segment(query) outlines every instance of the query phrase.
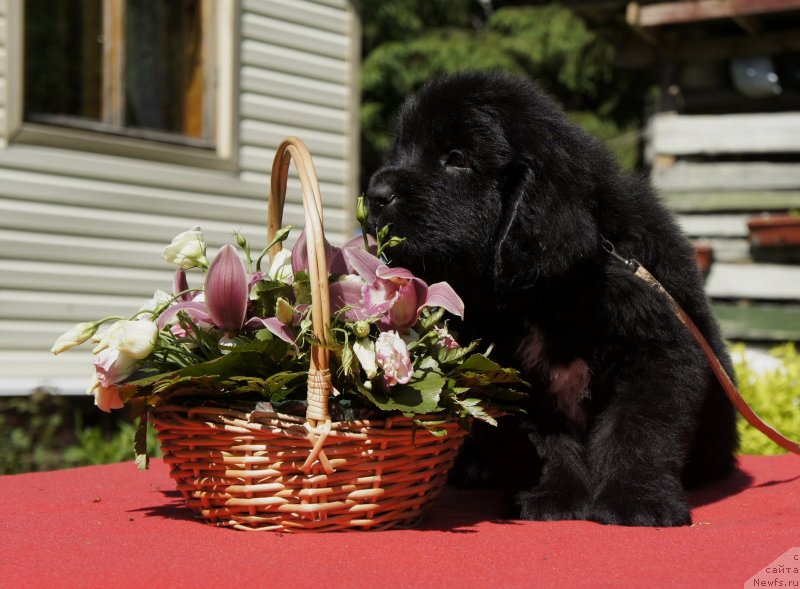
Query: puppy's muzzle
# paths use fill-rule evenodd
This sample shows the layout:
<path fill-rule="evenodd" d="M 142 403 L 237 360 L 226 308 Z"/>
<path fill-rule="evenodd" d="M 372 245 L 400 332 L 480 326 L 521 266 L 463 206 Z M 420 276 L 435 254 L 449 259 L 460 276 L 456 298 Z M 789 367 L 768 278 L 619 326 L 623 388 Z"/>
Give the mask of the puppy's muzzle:
<path fill-rule="evenodd" d="M 383 208 L 395 201 L 398 195 L 395 184 L 393 181 L 393 175 L 387 171 L 379 171 L 371 179 L 366 195 L 368 208 L 375 210 Z"/>

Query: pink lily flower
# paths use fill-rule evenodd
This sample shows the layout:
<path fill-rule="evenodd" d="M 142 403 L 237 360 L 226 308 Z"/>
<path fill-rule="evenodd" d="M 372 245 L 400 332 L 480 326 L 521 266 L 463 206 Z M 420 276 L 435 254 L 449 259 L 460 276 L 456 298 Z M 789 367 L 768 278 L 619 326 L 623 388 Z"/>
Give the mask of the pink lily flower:
<path fill-rule="evenodd" d="M 370 253 L 358 248 L 344 248 L 343 254 L 348 264 L 363 281 L 361 284 L 348 280 L 336 282 L 330 286 L 335 309 L 340 309 L 344 306 L 352 306 L 347 312 L 348 320 L 358 320 L 379 317 L 378 326 L 385 330 L 394 329 L 405 331 L 416 323 L 424 307 L 441 307 L 453 314 L 463 318 L 464 303 L 451 287 L 445 282 L 428 285 L 405 268 L 390 267 Z"/>

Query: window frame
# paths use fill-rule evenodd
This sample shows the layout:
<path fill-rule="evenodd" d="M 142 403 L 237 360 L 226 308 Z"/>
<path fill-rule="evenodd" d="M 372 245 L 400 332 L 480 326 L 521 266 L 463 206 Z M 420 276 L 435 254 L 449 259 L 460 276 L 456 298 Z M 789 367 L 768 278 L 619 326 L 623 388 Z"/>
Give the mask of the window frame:
<path fill-rule="evenodd" d="M 6 0 L 7 8 L 5 16 L 7 29 L 6 66 L 6 128 L 0 128 L 0 147 L 15 144 L 37 145 L 176 164 L 232 171 L 236 169 L 238 134 L 238 103 L 236 99 L 239 27 L 239 0 L 213 0 L 215 27 L 209 48 L 214 58 L 213 72 L 214 81 L 209 90 L 213 94 L 210 107 L 214 109 L 214 133 L 213 148 L 208 148 L 208 140 L 197 140 L 163 132 L 127 128 L 125 134 L 115 133 L 113 127 L 105 128 L 103 123 L 74 126 L 59 126 L 24 120 L 24 0 Z M 104 8 L 113 4 L 115 0 L 105 0 Z"/>

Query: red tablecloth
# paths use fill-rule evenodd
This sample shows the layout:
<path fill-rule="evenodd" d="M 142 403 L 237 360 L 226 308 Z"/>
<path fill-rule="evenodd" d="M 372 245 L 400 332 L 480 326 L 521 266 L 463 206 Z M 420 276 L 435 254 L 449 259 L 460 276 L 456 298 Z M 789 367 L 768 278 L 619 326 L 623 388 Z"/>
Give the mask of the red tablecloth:
<path fill-rule="evenodd" d="M 164 464 L 156 460 L 149 472 L 139 472 L 132 463 L 0 477 L 0 588 L 183 587 L 351 588 L 366 587 L 493 587 L 500 588 L 545 586 L 582 587 L 742 587 L 756 573 L 769 580 L 768 565 L 794 547 L 800 547 L 800 456 L 742 457 L 740 471 L 728 481 L 692 494 L 694 526 L 675 529 L 647 529 L 604 526 L 587 522 L 524 522 L 499 520 L 496 492 L 445 489 L 425 523 L 415 530 L 321 534 L 246 533 L 203 525 L 183 508 Z M 787 578 L 800 585 L 800 575 Z"/>

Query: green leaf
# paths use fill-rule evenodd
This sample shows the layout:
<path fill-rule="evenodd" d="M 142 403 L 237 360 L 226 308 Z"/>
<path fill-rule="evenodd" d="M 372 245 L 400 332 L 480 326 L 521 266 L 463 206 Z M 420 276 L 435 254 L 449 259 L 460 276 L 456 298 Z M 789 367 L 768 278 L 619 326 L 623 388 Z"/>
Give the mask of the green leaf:
<path fill-rule="evenodd" d="M 474 341 L 465 347 L 457 348 L 450 348 L 440 347 L 436 349 L 436 359 L 442 364 L 452 364 L 462 361 L 465 357 L 470 355 L 480 342 Z"/>
<path fill-rule="evenodd" d="M 473 418 L 481 420 L 491 425 L 496 426 L 497 422 L 492 416 L 487 413 L 482 400 L 475 398 L 470 398 L 462 399 L 452 395 L 450 398 L 453 402 L 455 404 L 462 409 L 465 414 L 473 417 Z"/>
<path fill-rule="evenodd" d="M 406 384 L 398 384 L 392 387 L 388 391 L 371 389 L 364 387 L 359 387 L 359 391 L 373 403 L 378 408 L 385 411 L 397 411 L 415 414 L 435 413 L 442 409 L 439 405 L 440 396 L 446 381 L 445 377 L 440 372 L 433 370 L 418 369 L 414 374 L 411 381 Z"/>
<path fill-rule="evenodd" d="M 303 372 L 292 372 L 286 371 L 271 375 L 266 379 L 264 381 L 264 389 L 270 397 L 274 394 L 283 389 L 291 382 L 301 377 L 305 377 L 307 373 Z"/>
<path fill-rule="evenodd" d="M 459 373 L 469 381 L 473 381 L 476 384 L 496 384 L 500 383 L 511 384 L 525 383 L 521 379 L 517 370 L 510 368 L 503 368 L 498 364 L 481 354 L 474 354 L 465 360 L 456 370 Z"/>
<path fill-rule="evenodd" d="M 431 434 L 436 437 L 445 437 L 448 433 L 447 429 L 436 427 L 443 425 L 448 422 L 444 420 L 424 420 L 414 419 L 414 423 L 419 426 L 424 428 Z"/>

